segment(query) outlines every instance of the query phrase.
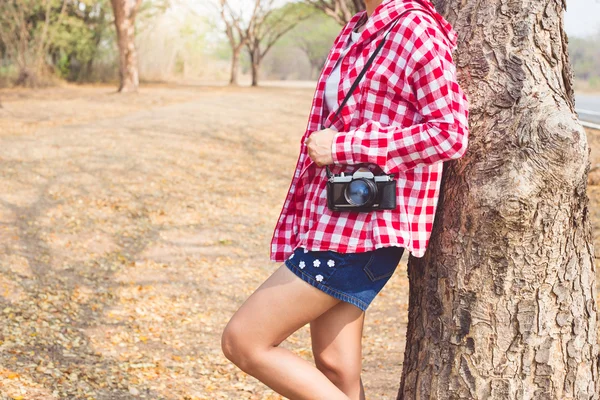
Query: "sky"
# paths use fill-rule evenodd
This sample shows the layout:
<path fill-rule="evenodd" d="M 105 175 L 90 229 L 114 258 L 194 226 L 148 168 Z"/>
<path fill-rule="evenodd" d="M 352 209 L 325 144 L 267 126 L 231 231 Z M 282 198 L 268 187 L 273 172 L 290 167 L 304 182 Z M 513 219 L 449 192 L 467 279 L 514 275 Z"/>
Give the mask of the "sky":
<path fill-rule="evenodd" d="M 564 25 L 568 36 L 574 36 L 583 37 L 597 33 L 600 29 L 600 0 L 566 0 L 566 11 L 564 14 Z"/>

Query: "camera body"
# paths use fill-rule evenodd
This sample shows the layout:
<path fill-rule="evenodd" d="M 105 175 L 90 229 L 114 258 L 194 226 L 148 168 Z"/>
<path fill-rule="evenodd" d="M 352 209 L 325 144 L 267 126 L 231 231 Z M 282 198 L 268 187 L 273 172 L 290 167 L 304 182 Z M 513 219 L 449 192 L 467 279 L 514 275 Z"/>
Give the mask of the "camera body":
<path fill-rule="evenodd" d="M 394 178 L 393 174 L 387 175 L 375 175 L 367 168 L 361 168 L 349 176 L 343 173 L 330 176 L 327 182 L 327 198 L 328 208 L 333 211 L 346 211 L 369 212 L 375 210 L 392 210 L 396 208 L 396 192 L 397 182 Z"/>

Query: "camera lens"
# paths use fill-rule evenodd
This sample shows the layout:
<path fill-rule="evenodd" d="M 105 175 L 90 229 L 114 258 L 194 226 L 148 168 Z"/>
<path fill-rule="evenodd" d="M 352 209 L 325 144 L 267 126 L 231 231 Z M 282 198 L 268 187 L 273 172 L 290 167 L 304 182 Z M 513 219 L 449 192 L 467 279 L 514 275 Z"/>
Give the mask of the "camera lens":
<path fill-rule="evenodd" d="M 349 204 L 356 206 L 362 206 L 366 205 L 371 202 L 374 197 L 377 188 L 373 182 L 362 179 L 357 179 L 350 182 L 347 186 L 344 194 L 346 199 Z"/>

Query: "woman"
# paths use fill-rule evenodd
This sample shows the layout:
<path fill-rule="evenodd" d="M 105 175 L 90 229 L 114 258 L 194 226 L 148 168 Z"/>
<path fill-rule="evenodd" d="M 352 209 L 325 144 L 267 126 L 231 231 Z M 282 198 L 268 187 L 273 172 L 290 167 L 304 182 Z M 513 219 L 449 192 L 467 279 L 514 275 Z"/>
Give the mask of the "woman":
<path fill-rule="evenodd" d="M 318 82 L 295 171 L 271 242 L 271 260 L 285 262 L 245 301 L 226 326 L 222 338 L 222 350 L 229 360 L 279 393 L 291 399 L 365 399 L 361 378 L 361 343 L 365 310 L 393 274 L 405 248 L 416 258 L 424 255 L 430 236 L 439 192 L 443 161 L 463 157 L 468 143 L 468 101 L 457 82 L 451 53 L 456 47 L 456 34 L 449 23 L 436 12 L 429 0 L 365 0 L 366 10 L 354 15 L 335 40 Z M 396 209 L 365 212 L 332 211 L 326 206 L 326 165 L 335 174 L 351 174 L 364 164 L 375 174 L 394 174 L 397 179 Z M 315 366 L 278 345 L 307 322 L 310 328 Z M 336 110 L 366 62 L 387 32 L 382 49 L 336 118 Z"/>

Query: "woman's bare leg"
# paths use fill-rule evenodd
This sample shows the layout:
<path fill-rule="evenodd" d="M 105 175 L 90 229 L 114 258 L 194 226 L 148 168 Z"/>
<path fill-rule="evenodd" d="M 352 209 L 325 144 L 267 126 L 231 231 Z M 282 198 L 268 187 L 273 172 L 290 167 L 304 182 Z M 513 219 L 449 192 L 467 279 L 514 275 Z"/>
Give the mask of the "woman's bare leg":
<path fill-rule="evenodd" d="M 315 399 L 332 400 L 341 399 L 348 400 L 348 397 L 311 363 L 278 345 L 290 335 L 335 305 L 340 301 L 305 282 L 292 273 L 286 266 L 282 265 L 248 298 L 236 312 L 226 326 L 222 335 L 222 347 L 224 355 L 245 372 L 253 376 L 280 394 L 291 399 Z"/>
<path fill-rule="evenodd" d="M 310 322 L 310 328 L 313 352 L 317 368 L 323 372 L 330 380 L 352 400 L 364 400 L 364 391 L 361 380 L 362 360 L 362 337 L 365 313 L 357 307 L 347 302 L 341 302 Z"/>

